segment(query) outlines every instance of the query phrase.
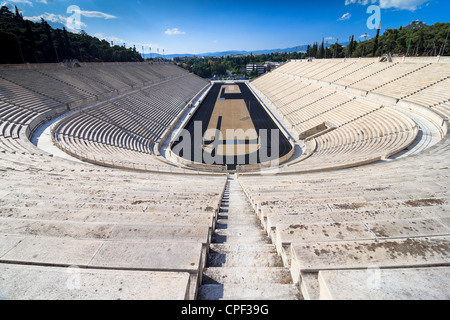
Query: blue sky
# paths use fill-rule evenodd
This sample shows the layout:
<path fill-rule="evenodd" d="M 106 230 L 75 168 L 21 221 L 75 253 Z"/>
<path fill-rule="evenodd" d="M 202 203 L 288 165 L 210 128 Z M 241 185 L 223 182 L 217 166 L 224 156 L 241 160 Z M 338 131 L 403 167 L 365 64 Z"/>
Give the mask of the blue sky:
<path fill-rule="evenodd" d="M 439 22 L 449 22 L 450 0 L 347 0 L 285 1 L 281 2 L 261 0 L 255 1 L 236 0 L 218 1 L 197 0 L 193 1 L 159 1 L 133 0 L 129 1 L 85 0 L 0 0 L 1 5 L 17 5 L 25 18 L 37 21 L 43 16 L 49 22 L 66 24 L 74 15 L 74 11 L 68 13 L 67 9 L 73 5 L 78 6 L 81 28 L 89 34 L 120 44 L 126 43 L 127 47 L 135 45 L 140 52 L 143 45 L 147 54 L 151 46 L 153 54 L 159 49 L 160 53 L 172 54 L 181 53 L 198 53 L 233 50 L 256 50 L 294 47 L 319 42 L 325 37 L 330 43 L 347 41 L 352 34 L 358 39 L 361 35 L 368 33 L 370 39 L 377 31 L 368 29 L 367 22 L 373 12 L 367 13 L 368 6 L 373 5 L 380 7 L 382 32 L 388 28 L 396 28 L 407 25 L 413 20 L 421 20 L 430 25 Z"/>

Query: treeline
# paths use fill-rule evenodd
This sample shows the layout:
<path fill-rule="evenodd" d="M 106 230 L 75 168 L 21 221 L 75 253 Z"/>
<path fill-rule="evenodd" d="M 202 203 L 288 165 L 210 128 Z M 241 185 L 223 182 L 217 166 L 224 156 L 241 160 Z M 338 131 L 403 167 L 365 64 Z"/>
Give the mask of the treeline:
<path fill-rule="evenodd" d="M 214 76 L 223 76 L 227 74 L 227 71 L 230 71 L 232 75 L 239 76 L 255 76 L 255 74 L 247 74 L 246 68 L 247 64 L 263 64 L 267 61 L 278 62 L 284 62 L 293 59 L 303 59 L 305 55 L 298 52 L 293 52 L 291 53 L 279 53 L 265 54 L 236 56 L 214 57 L 201 58 L 195 57 L 188 58 L 188 59 L 178 63 L 178 65 L 190 71 L 203 78 L 210 78 Z"/>
<path fill-rule="evenodd" d="M 246 64 L 262 64 L 267 61 L 278 62 L 285 62 L 292 59 L 299 59 L 312 58 L 321 59 L 340 58 L 379 57 L 390 52 L 394 56 L 425 56 L 450 55 L 450 23 L 436 23 L 435 25 L 416 28 L 410 28 L 388 29 L 382 35 L 378 32 L 376 37 L 372 39 L 361 41 L 353 36 L 346 42 L 347 46 L 337 43 L 329 45 L 324 40 L 320 43 L 316 43 L 307 46 L 306 50 L 302 52 L 281 53 L 257 55 L 217 57 L 194 57 L 178 63 L 182 67 L 204 78 L 210 78 L 214 76 L 224 76 L 229 70 L 233 75 L 240 76 L 255 76 L 257 73 L 247 74 L 246 69 Z"/>
<path fill-rule="evenodd" d="M 308 47 L 306 57 L 323 58 L 338 58 L 351 57 L 355 58 L 362 57 L 378 57 L 388 53 L 399 56 L 406 56 L 410 57 L 417 56 L 425 56 L 450 55 L 450 38 L 449 33 L 450 27 L 450 23 L 437 23 L 434 25 L 415 28 L 410 28 L 388 29 L 381 36 L 378 30 L 377 36 L 369 40 L 361 41 L 356 41 L 353 35 L 346 47 L 337 43 L 333 44 L 327 48 L 326 43 L 316 43 Z"/>
<path fill-rule="evenodd" d="M 0 41 L 2 49 L 0 51 L 0 63 L 4 64 L 31 63 L 53 63 L 76 59 L 82 62 L 122 62 L 143 61 L 142 57 L 135 47 L 131 48 L 125 48 L 124 46 L 112 45 L 108 42 L 88 35 L 86 32 L 82 31 L 78 34 L 69 32 L 63 27 L 63 29 L 53 29 L 44 19 L 37 23 L 24 19 L 16 7 L 15 13 L 13 13 L 5 6 L 0 7 Z"/>

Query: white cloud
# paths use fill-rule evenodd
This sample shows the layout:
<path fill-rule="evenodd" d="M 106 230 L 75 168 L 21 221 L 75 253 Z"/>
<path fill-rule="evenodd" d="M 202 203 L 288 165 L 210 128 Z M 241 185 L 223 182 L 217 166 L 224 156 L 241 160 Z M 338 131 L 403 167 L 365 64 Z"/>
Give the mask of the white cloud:
<path fill-rule="evenodd" d="M 115 46 L 116 45 L 120 45 L 119 46 L 124 45 L 122 44 L 127 42 L 126 41 L 120 38 L 113 36 L 105 36 L 101 33 L 97 33 L 93 35 L 101 40 L 104 40 L 109 42 L 113 42 Z"/>
<path fill-rule="evenodd" d="M 421 5 L 425 3 L 432 1 L 430 0 L 345 0 L 345 4 L 346 6 L 354 4 L 364 5 L 374 4 L 378 4 L 383 9 L 393 9 L 404 10 L 415 11 L 420 8 Z"/>
<path fill-rule="evenodd" d="M 20 4 L 26 4 L 32 6 L 33 6 L 32 2 L 28 0 L 7 0 L 10 2 Z"/>
<path fill-rule="evenodd" d="M 349 20 L 350 19 L 352 15 L 349 13 L 345 13 L 342 17 L 338 19 L 338 21 L 342 21 Z"/>
<path fill-rule="evenodd" d="M 31 6 L 33 6 L 33 3 L 31 1 L 27 0 L 10 0 L 2 2 L 1 6 L 13 7 L 15 5 L 19 4 L 23 4 Z"/>
<path fill-rule="evenodd" d="M 80 20 L 81 16 L 90 18 L 114 19 L 118 17 L 112 15 L 96 11 L 85 11 L 81 10 L 77 7 L 75 14 L 76 13 L 80 14 L 75 24 L 73 16 L 64 16 L 59 14 L 49 13 L 47 12 L 43 14 L 36 16 L 24 16 L 24 20 L 29 20 L 35 22 L 40 22 L 42 18 L 46 21 L 54 23 L 59 23 L 65 25 L 67 29 L 73 32 L 77 32 L 82 28 L 87 28 L 87 24 Z M 41 1 L 49 1 L 47 0 L 38 0 Z M 70 11 L 71 14 L 75 11 Z"/>
<path fill-rule="evenodd" d="M 66 18 L 60 15 L 53 14 L 49 13 L 47 13 L 37 16 L 24 16 L 25 21 L 26 20 L 29 20 L 35 22 L 40 22 L 42 18 L 47 21 L 54 22 L 60 22 L 64 20 L 64 24 Z"/>
<path fill-rule="evenodd" d="M 41 22 L 42 17 L 45 21 L 55 23 L 59 23 L 65 25 L 69 31 L 79 31 L 70 28 L 71 24 L 67 22 L 70 17 L 68 17 L 47 12 L 43 14 L 38 16 L 26 16 L 22 17 L 26 20 L 29 20 L 35 22 Z M 80 22 L 80 27 L 86 28 L 87 26 L 84 22 Z"/>
<path fill-rule="evenodd" d="M 165 32 L 166 35 L 184 35 L 187 33 L 182 31 L 181 31 L 177 28 L 173 28 L 171 29 L 167 29 Z"/>
<path fill-rule="evenodd" d="M 345 0 L 345 5 L 358 4 L 363 5 L 374 4 L 378 2 L 378 0 Z"/>
<path fill-rule="evenodd" d="M 380 7 L 386 9 L 393 8 L 403 10 L 415 11 L 416 10 L 423 4 L 430 1 L 431 0 L 380 0 Z"/>
<path fill-rule="evenodd" d="M 92 18 L 99 18 L 108 19 L 114 19 L 118 17 L 112 15 L 101 12 L 95 11 L 88 11 L 80 10 L 80 14 L 85 17 Z"/>

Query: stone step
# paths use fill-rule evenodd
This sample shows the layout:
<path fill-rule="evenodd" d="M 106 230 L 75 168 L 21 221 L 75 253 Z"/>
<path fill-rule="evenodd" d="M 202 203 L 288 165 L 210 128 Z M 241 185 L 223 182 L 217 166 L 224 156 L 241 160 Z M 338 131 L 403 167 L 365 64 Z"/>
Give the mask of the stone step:
<path fill-rule="evenodd" d="M 108 239 L 115 240 L 140 241 L 141 242 L 152 242 L 156 241 L 161 242 L 166 241 L 170 243 L 183 242 L 188 242 L 201 243 L 208 246 L 211 236 L 209 226 L 198 225 L 196 226 L 184 225 L 118 225 L 113 228 L 111 233 L 109 234 Z"/>
<path fill-rule="evenodd" d="M 320 300 L 377 300 L 381 299 L 386 300 L 448 300 L 450 296 L 449 290 L 450 286 L 450 267 L 432 267 L 430 268 L 394 269 L 343 270 L 332 270 L 319 272 L 320 296 Z"/>
<path fill-rule="evenodd" d="M 146 242 L 99 240 L 85 240 L 28 236 L 0 235 L 0 263 L 31 264 L 62 266 L 75 266 L 109 269 L 161 271 L 176 272 L 187 272 L 191 275 L 190 290 L 191 299 L 195 297 L 205 261 L 204 252 L 204 247 L 201 243 L 167 242 L 154 242 L 150 244 Z"/>
<path fill-rule="evenodd" d="M 128 225 L 85 222 L 56 221 L 6 218 L 0 218 L 0 234 L 19 235 L 26 235 L 62 238 L 85 239 L 131 240 L 129 241 L 161 242 L 165 241 L 172 242 L 199 242 L 205 245 L 209 244 L 211 234 L 210 226 L 201 224 L 195 225 L 183 225 L 157 224 L 153 225 L 127 224 Z"/>
<path fill-rule="evenodd" d="M 227 243 L 219 244 L 212 243 L 210 246 L 210 251 L 218 252 L 224 254 L 234 252 L 238 252 L 242 253 L 247 252 L 253 252 L 270 253 L 276 254 L 276 249 L 273 244 L 265 244 L 243 243 L 232 243 L 234 244 Z"/>
<path fill-rule="evenodd" d="M 187 214 L 185 208 L 182 213 L 167 209 L 163 211 L 142 213 L 137 211 L 131 212 L 121 211 L 117 212 L 111 211 L 101 211 L 82 208 L 76 210 L 64 209 L 58 209 L 47 205 L 41 208 L 33 207 L 26 208 L 12 207 L 2 207 L 0 214 L 0 218 L 10 218 L 36 220 L 48 220 L 76 222 L 85 222 L 108 223 L 114 224 L 118 223 L 127 224 L 187 224 L 192 225 L 203 224 L 207 224 L 214 227 L 214 212 L 207 212 L 194 209 Z"/>
<path fill-rule="evenodd" d="M 325 223 L 311 224 L 307 223 L 285 224 L 277 224 L 275 230 L 273 237 L 279 253 L 282 247 L 297 242 L 328 242 L 344 240 L 364 240 L 388 238 L 403 238 L 421 236 L 433 236 L 446 235 L 450 233 L 450 229 L 440 221 L 436 219 L 410 219 L 408 220 L 396 220 L 374 221 L 375 222 L 366 221 L 347 223 Z"/>
<path fill-rule="evenodd" d="M 245 228 L 249 228 L 247 227 L 253 223 L 254 222 L 248 222 L 242 221 L 238 222 L 234 221 L 233 222 L 229 222 L 226 220 L 218 220 L 216 224 L 216 230 L 227 230 L 232 232 L 236 232 L 244 230 L 245 232 Z"/>
<path fill-rule="evenodd" d="M 223 267 L 212 267 L 204 269 L 202 284 L 225 284 L 260 283 L 258 284 L 267 283 L 292 284 L 292 279 L 288 269 L 281 267 Z"/>
<path fill-rule="evenodd" d="M 308 223 L 315 223 L 338 222 L 343 223 L 347 222 L 364 221 L 370 222 L 371 221 L 399 220 L 412 219 L 425 219 L 445 217 L 447 212 L 450 210 L 450 206 L 436 206 L 434 207 L 416 207 L 401 208 L 397 207 L 393 208 L 384 208 L 362 211 L 350 210 L 335 212 L 324 212 L 320 213 L 316 212 L 312 212 L 309 214 L 290 214 L 272 213 L 267 216 L 267 222 L 266 229 L 273 228 L 278 224 L 298 224 L 300 220 L 303 224 Z"/>
<path fill-rule="evenodd" d="M 235 247 L 229 244 L 225 247 L 218 247 L 215 245 L 211 245 L 207 261 L 207 267 L 283 267 L 282 259 L 277 254 L 275 250 L 269 249 L 265 246 L 244 247 L 240 246 Z"/>
<path fill-rule="evenodd" d="M 233 231 L 232 229 L 236 229 L 236 231 L 240 231 L 238 229 L 246 226 L 247 231 L 264 231 L 257 218 L 251 217 L 251 219 L 247 219 L 250 218 L 245 216 L 237 219 L 230 217 L 224 221 L 229 227 L 230 230 Z"/>
<path fill-rule="evenodd" d="M 182 213 L 171 212 L 171 210 L 167 209 L 168 212 L 153 212 L 144 214 L 111 212 L 93 212 L 88 217 L 86 221 L 93 222 L 106 222 L 111 223 L 134 224 L 162 224 L 166 225 L 175 224 L 197 225 L 199 224 L 206 225 L 206 224 L 213 228 L 215 223 L 215 214 L 212 212 L 207 213 L 203 212 L 192 212 L 186 213 L 186 210 Z"/>
<path fill-rule="evenodd" d="M 198 293 L 198 300 L 299 300 L 301 297 L 299 292 L 296 286 L 292 284 L 252 284 L 248 285 L 234 284 L 229 284 L 225 285 L 221 284 L 209 284 L 200 286 Z"/>
<path fill-rule="evenodd" d="M 243 193 L 238 196 L 232 197 L 229 198 L 229 202 L 227 203 L 232 203 L 234 208 L 245 208 L 249 205 L 249 201 L 245 198 L 245 194 Z"/>
<path fill-rule="evenodd" d="M 230 217 L 234 217 L 251 216 L 256 216 L 254 210 L 251 208 L 232 208 L 227 211 L 227 215 Z"/>
<path fill-rule="evenodd" d="M 425 208 L 432 209 L 435 207 L 441 207 L 450 205 L 450 201 L 446 197 L 442 198 L 426 198 L 428 199 L 412 197 L 402 200 L 385 199 L 377 201 L 372 201 L 368 202 L 364 200 L 357 202 L 346 202 L 343 200 L 335 203 L 330 201 L 320 201 L 316 203 L 308 204 L 306 199 L 299 203 L 295 203 L 292 195 L 283 202 L 287 204 L 285 205 L 278 204 L 273 206 L 261 206 L 261 214 L 265 217 L 273 213 L 277 214 L 282 213 L 294 214 L 321 213 L 331 213 L 335 214 L 351 212 L 361 212 L 400 208 Z"/>
<path fill-rule="evenodd" d="M 229 212 L 232 212 L 238 214 L 242 214 L 243 212 L 248 213 L 253 213 L 253 209 L 254 208 L 250 207 L 250 203 L 246 201 L 233 201 L 231 207 L 228 207 Z"/>
<path fill-rule="evenodd" d="M 311 273 L 301 272 L 301 281 L 300 288 L 302 295 L 303 296 L 305 300 L 319 300 L 320 296 L 320 288 L 318 278 L 318 273 Z"/>
<path fill-rule="evenodd" d="M 245 215 L 247 216 L 232 217 L 221 215 L 217 220 L 217 222 L 224 224 L 236 225 L 243 224 L 247 225 L 251 225 L 251 224 L 259 226 L 259 221 L 256 217 Z"/>
<path fill-rule="evenodd" d="M 276 225 L 275 242 L 278 252 L 281 252 L 282 247 L 297 242 L 337 241 L 346 239 L 350 240 L 365 239 L 369 239 L 374 238 L 373 234 L 369 232 L 363 223 L 347 223 L 343 224 L 339 223 L 329 223 L 325 224 L 302 224 L 280 225 Z"/>
<path fill-rule="evenodd" d="M 450 264 L 450 236 L 440 236 L 438 237 L 423 237 L 400 239 L 372 240 L 356 241 L 347 241 L 312 243 L 296 243 L 291 245 L 291 271 L 294 281 L 299 282 L 300 272 L 317 272 L 323 270 L 366 269 L 375 266 L 381 268 L 397 268 L 433 266 L 441 266 Z"/>
<path fill-rule="evenodd" d="M 214 243 L 250 243 L 263 244 L 267 244 L 271 243 L 270 238 L 265 235 L 263 231 L 250 231 L 246 232 L 242 231 L 232 231 L 225 229 L 220 229 L 215 232 L 212 236 L 211 242 Z"/>
<path fill-rule="evenodd" d="M 222 202 L 215 230 L 212 239 L 205 269 L 203 271 L 202 284 L 199 289 L 198 300 L 278 300 L 299 299 L 300 295 L 296 286 L 292 284 L 292 279 L 289 269 L 284 268 L 281 257 L 277 255 L 276 249 L 262 227 L 256 214 L 237 180 L 229 179 L 225 193 L 229 196 Z"/>
<path fill-rule="evenodd" d="M 9 264 L 0 264 L 0 289 L 0 300 L 133 300 L 137 299 L 144 300 L 186 300 L 193 297 L 189 294 L 190 286 L 190 273 L 172 272 L 138 271 L 87 269 L 73 267 L 65 267 L 33 266 Z"/>

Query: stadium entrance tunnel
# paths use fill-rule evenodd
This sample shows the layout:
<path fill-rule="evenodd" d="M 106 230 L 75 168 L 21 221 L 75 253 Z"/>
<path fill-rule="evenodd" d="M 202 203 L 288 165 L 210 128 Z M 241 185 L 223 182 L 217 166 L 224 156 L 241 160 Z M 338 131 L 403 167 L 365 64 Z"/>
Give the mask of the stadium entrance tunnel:
<path fill-rule="evenodd" d="M 171 154 L 181 163 L 188 166 L 216 171 L 244 171 L 267 167 L 274 167 L 288 160 L 292 156 L 294 149 L 293 145 L 271 116 L 245 83 L 215 83 L 208 94 L 190 119 L 171 144 Z"/>

